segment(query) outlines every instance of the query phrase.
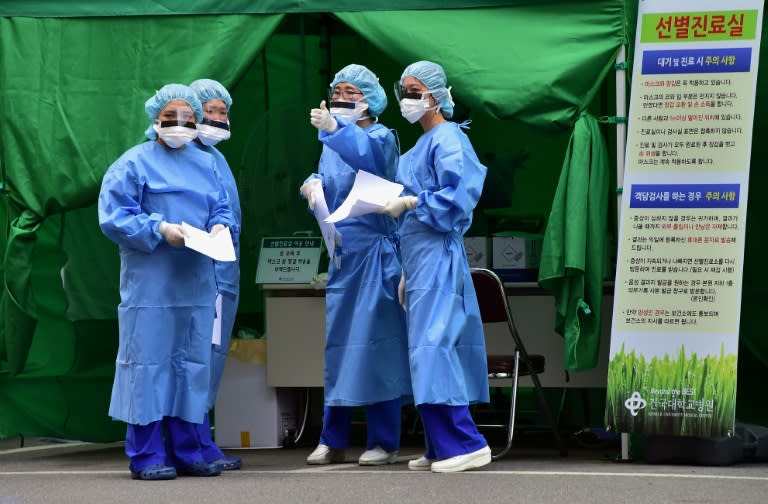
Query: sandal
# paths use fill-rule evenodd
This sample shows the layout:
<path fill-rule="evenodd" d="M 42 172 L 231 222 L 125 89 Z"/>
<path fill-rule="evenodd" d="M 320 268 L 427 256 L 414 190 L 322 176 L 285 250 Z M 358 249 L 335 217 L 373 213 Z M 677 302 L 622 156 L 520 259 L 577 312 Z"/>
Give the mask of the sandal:
<path fill-rule="evenodd" d="M 210 463 L 215 464 L 219 466 L 222 471 L 226 471 L 237 470 L 241 469 L 242 465 L 242 459 L 237 456 L 230 456 L 225 454 L 220 458 Z"/>
<path fill-rule="evenodd" d="M 222 470 L 220 466 L 214 463 L 207 463 L 203 460 L 199 460 L 188 466 L 179 466 L 178 469 L 179 474 L 187 476 L 197 476 L 201 477 L 216 476 L 220 475 Z"/>
<path fill-rule="evenodd" d="M 138 480 L 171 480 L 176 478 L 177 474 L 175 467 L 166 466 L 161 464 L 156 464 L 148 466 L 137 472 L 131 471 L 131 479 Z"/>

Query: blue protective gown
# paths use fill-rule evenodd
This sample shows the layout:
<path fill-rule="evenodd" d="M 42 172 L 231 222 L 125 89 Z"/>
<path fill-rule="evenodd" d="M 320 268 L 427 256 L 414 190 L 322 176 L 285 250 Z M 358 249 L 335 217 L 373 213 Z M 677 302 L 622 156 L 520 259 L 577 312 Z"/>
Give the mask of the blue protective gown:
<path fill-rule="evenodd" d="M 119 321 L 119 345 L 109 415 L 114 418 L 132 424 L 145 425 L 169 416 L 196 423 L 202 422 L 207 407 L 210 376 L 211 340 L 215 310 L 216 285 L 213 259 L 185 247 L 175 248 L 168 245 L 158 231 L 160 222 L 179 223 L 183 222 L 208 231 L 214 224 L 223 224 L 237 231 L 227 196 L 211 155 L 190 147 L 174 150 L 155 142 L 145 142 L 130 149 L 111 165 L 103 178 L 98 205 L 100 227 L 107 237 L 118 244 L 121 258 Z"/>
<path fill-rule="evenodd" d="M 215 262 L 216 281 L 218 290 L 222 297 L 221 345 L 213 345 L 213 353 L 211 359 L 211 376 L 208 405 L 210 410 L 214 406 L 225 364 L 235 322 L 239 298 L 240 271 L 239 267 L 240 251 L 239 233 L 232 228 L 231 232 L 237 260 L 233 262 Z M 225 158 L 218 149 L 212 146 L 205 146 L 197 142 L 190 142 L 190 145 L 210 154 L 214 157 L 217 170 L 221 176 L 233 212 L 237 230 L 242 227 L 242 216 L 237 185 L 233 174 Z"/>
<path fill-rule="evenodd" d="M 368 214 L 336 222 L 336 228 L 341 236 L 341 247 L 337 243 L 335 260 L 331 261 L 326 292 L 326 333 L 324 390 L 326 406 L 360 406 L 401 398 L 409 401 L 412 394 L 408 366 L 407 341 L 404 311 L 398 302 L 397 291 L 401 268 L 397 247 L 396 224 L 390 217 L 379 214 Z M 338 117 L 339 128 L 331 134 L 320 131 L 319 139 L 324 145 L 318 172 L 307 179 L 318 178 L 322 181 L 325 197 L 330 212 L 335 211 L 347 197 L 352 187 L 357 170 L 361 169 L 389 180 L 394 179 L 399 152 L 395 136 L 389 129 L 377 123 L 363 129 Z"/>
<path fill-rule="evenodd" d="M 477 300 L 463 244 L 463 236 L 471 224 L 473 211 L 480 197 L 487 169 L 479 161 L 469 140 L 456 123 L 446 122 L 436 126 L 420 137 L 415 146 L 401 157 L 396 180 L 404 185 L 403 195 L 418 196 L 417 207 L 400 215 L 401 252 L 406 282 L 410 368 L 416 404 L 468 405 L 473 402 L 489 402 L 486 354 L 483 329 Z"/>

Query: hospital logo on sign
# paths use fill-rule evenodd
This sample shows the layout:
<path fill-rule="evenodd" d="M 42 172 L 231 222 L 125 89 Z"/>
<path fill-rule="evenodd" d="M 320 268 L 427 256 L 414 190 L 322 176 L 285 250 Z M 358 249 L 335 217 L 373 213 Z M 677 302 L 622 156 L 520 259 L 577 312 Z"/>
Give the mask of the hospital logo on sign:
<path fill-rule="evenodd" d="M 644 400 L 638 391 L 634 391 L 630 397 L 624 402 L 624 406 L 628 409 L 633 417 L 638 415 L 639 411 L 645 408 L 647 403 L 645 399 Z"/>

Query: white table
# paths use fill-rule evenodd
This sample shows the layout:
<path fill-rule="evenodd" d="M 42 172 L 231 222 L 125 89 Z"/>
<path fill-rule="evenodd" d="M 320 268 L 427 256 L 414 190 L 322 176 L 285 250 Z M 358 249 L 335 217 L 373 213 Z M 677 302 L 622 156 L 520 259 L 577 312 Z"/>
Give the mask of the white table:
<path fill-rule="evenodd" d="M 323 387 L 323 354 L 325 338 L 325 302 L 324 291 L 315 289 L 307 284 L 264 284 L 267 349 L 267 384 L 272 387 Z M 561 336 L 554 332 L 554 298 L 533 282 L 511 282 L 505 284 L 517 328 L 529 353 L 545 355 L 546 359 L 546 370 L 540 377 L 543 387 L 606 387 L 606 381 L 613 298 L 611 281 L 606 283 L 603 304 L 603 320 L 598 367 L 588 371 L 570 373 L 570 381 L 566 382 L 566 374 L 563 369 L 563 341 Z M 489 353 L 513 353 L 513 344 L 505 327 L 486 325 L 486 340 Z M 532 386 L 529 377 L 522 377 L 520 386 Z"/>

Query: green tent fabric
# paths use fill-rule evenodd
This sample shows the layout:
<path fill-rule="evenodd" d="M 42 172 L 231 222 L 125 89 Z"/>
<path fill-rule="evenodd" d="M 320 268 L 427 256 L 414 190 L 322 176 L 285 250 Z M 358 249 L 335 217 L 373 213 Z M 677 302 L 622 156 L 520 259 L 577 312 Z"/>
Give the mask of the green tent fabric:
<path fill-rule="evenodd" d="M 9 370 L 14 375 L 24 367 L 37 315 L 31 292 L 30 271 L 37 227 L 47 216 L 94 204 L 104 170 L 126 149 L 142 140 L 141 132 L 149 125 L 140 105 L 166 82 L 190 82 L 197 78 L 215 75 L 227 86 L 236 81 L 282 19 L 282 15 L 246 16 L 70 19 L 0 18 L 0 119 L 4 126 L 0 132 L 3 161 L 2 185 L 9 203 L 10 228 L 5 251 L 1 334 Z M 241 55 L 235 60 L 220 56 L 234 53 Z M 188 42 L 205 39 L 205 44 Z"/>
<path fill-rule="evenodd" d="M 556 331 L 564 337 L 564 362 L 566 370 L 581 371 L 597 366 L 602 314 L 603 278 L 605 259 L 605 238 L 609 190 L 609 180 L 607 150 L 595 118 L 584 113 L 576 124 L 566 155 L 544 238 L 538 284 L 554 293 L 556 309 Z"/>
<path fill-rule="evenodd" d="M 571 129 L 582 111 L 592 102 L 606 74 L 613 69 L 615 57 L 624 40 L 623 0 L 601 0 L 581 4 L 572 2 L 538 3 L 521 8 L 506 7 L 458 10 L 391 12 L 356 12 L 336 13 L 337 17 L 386 53 L 392 54 L 403 66 L 423 58 L 439 62 L 444 66 L 454 98 L 474 110 L 482 111 L 497 119 L 519 121 L 545 129 Z M 389 92 L 393 83 L 383 83 Z"/>
<path fill-rule="evenodd" d="M 0 299 L 0 359 L 9 363 L 9 369 L 12 374 L 18 373 L 23 367 L 31 345 L 36 322 L 35 305 L 32 297 L 31 280 L 31 267 L 37 231 L 42 221 L 31 212 L 21 210 L 10 225 L 4 256 L 2 295 Z M 14 205 L 9 205 L 8 210 L 17 209 Z"/>
<path fill-rule="evenodd" d="M 90 2 L 66 0 L 3 0 L 0 4 L 0 16 L 29 17 L 64 17 L 162 15 L 217 14 L 330 12 L 351 11 L 372 11 L 430 9 L 450 9 L 474 7 L 504 6 L 530 4 L 532 0 L 340 0 L 228 0 L 224 2 L 217 0 L 132 0 L 128 2 L 124 0 L 102 0 Z M 553 2 L 562 4 L 563 0 L 537 0 L 537 3 Z"/>
<path fill-rule="evenodd" d="M 320 151 L 315 135 L 306 126 L 306 109 L 325 94 L 333 72 L 343 64 L 362 61 L 377 69 L 388 92 L 409 58 L 411 48 L 368 42 L 329 17 L 339 30 L 325 35 L 304 15 L 295 16 L 274 33 L 282 16 L 159 16 L 78 18 L 0 17 L 0 118 L 6 126 L 0 133 L 0 165 L 4 189 L 2 209 L 11 225 L 0 241 L 5 252 L 4 275 L 6 291 L 0 345 L 0 434 L 52 435 L 94 441 L 120 439 L 122 426 L 106 416 L 117 341 L 117 250 L 97 230 L 94 203 L 103 171 L 121 152 L 139 142 L 148 123 L 141 106 L 156 86 L 169 81 L 187 82 L 200 77 L 215 77 L 229 87 L 235 101 L 233 119 L 237 133 L 222 148 L 238 180 L 245 221 L 242 300 L 259 290 L 252 282 L 260 237 L 315 225 L 295 196 L 299 181 L 315 168 Z M 525 102 L 516 95 L 532 91 L 518 84 L 505 92 L 511 69 L 519 73 L 526 56 L 514 48 L 522 43 L 506 42 L 493 57 L 482 60 L 486 70 L 481 77 L 491 84 L 489 94 L 452 61 L 456 55 L 441 51 L 445 44 L 458 52 L 464 44 L 473 58 L 487 56 L 488 37 L 475 44 L 472 39 L 488 24 L 514 38 L 507 25 L 494 22 L 497 15 L 510 17 L 509 7 L 466 10 L 475 26 L 464 23 L 460 12 L 429 11 L 451 26 L 462 26 L 460 45 L 452 45 L 449 31 L 432 40 L 420 39 L 426 54 L 439 56 L 458 77 L 455 84 L 459 100 L 479 96 L 473 104 L 473 139 L 483 152 L 501 152 L 510 130 L 491 117 L 513 118 L 517 111 L 504 104 Z M 543 126 L 564 142 L 575 112 L 592 100 L 622 38 L 622 22 L 599 15 L 600 23 L 587 25 L 580 33 L 602 46 L 590 52 L 573 43 L 574 58 L 550 61 L 569 68 L 538 69 L 549 74 L 560 97 L 542 114 L 521 114 L 518 122 Z M 430 12 L 404 11 L 381 17 L 406 35 L 431 25 Z M 597 2 L 557 1 L 570 13 L 620 3 L 604 0 Z M 536 39 L 543 58 L 552 39 L 550 32 L 531 30 L 520 36 Z M 396 126 L 401 119 L 395 106 L 383 115 L 384 123 Z M 515 67 L 494 64 L 508 52 L 518 59 Z M 551 21 L 552 8 L 527 20 L 531 22 Z M 402 138 L 408 146 L 416 130 L 403 124 Z M 547 78 L 540 76 L 535 87 L 544 96 Z M 538 4 L 519 8 L 519 16 L 542 7 Z M 547 165 L 558 166 L 557 152 Z M 563 106 L 566 110 L 554 115 L 552 108 Z M 553 187 L 555 169 L 547 169 Z M 247 309 L 257 309 L 253 298 Z"/>
<path fill-rule="evenodd" d="M 8 126 L 0 134 L 6 167 L 3 180 L 10 202 L 11 229 L 5 255 L 3 352 L 13 374 L 22 369 L 37 315 L 27 269 L 34 251 L 34 228 L 48 215 L 93 204 L 103 170 L 124 150 L 141 139 L 136 132 L 143 130 L 147 120 L 137 107 L 162 80 L 191 80 L 202 75 L 216 75 L 226 86 L 235 82 L 264 40 L 280 21 L 280 16 L 179 16 L 171 17 L 56 19 L 0 18 L 0 47 L 6 63 L 0 71 L 2 115 Z M 412 45 L 435 47 L 435 55 L 443 60 L 458 90 L 457 95 L 494 117 L 515 118 L 532 124 L 570 128 L 576 112 L 591 101 L 623 37 L 620 1 L 590 2 L 590 10 L 576 2 L 564 2 L 565 13 L 545 4 L 516 10 L 505 8 L 393 12 L 339 14 L 343 19 L 383 49 L 407 55 Z M 546 62 L 533 73 L 541 77 L 534 84 L 521 87 L 518 68 L 523 57 L 520 41 L 540 36 L 538 60 Z M 584 17 L 589 11 L 600 21 L 567 33 L 550 27 L 565 14 Z M 468 24 L 493 30 L 514 30 L 523 38 L 509 37 L 501 45 L 475 31 L 457 29 Z M 568 38 L 585 42 L 568 44 L 568 58 L 545 48 L 564 44 Z M 25 67 L 24 62 L 32 60 L 45 53 L 47 64 Z M 527 27 L 541 22 L 551 28 L 542 34 Z M 232 62 L 214 56 L 231 53 L 236 47 L 238 58 Z M 466 51 L 466 61 L 452 58 L 453 51 Z M 412 30 L 433 24 L 443 27 L 439 30 Z M 32 128 L 38 130 L 33 139 L 24 134 Z M 192 40 L 205 39 L 206 45 L 186 43 Z M 467 69 L 453 62 L 473 63 Z M 405 34 L 420 32 L 415 41 Z M 118 117 L 123 128 L 112 127 Z"/>

